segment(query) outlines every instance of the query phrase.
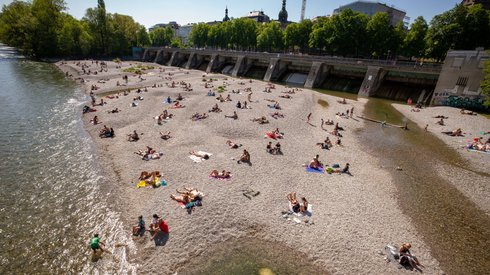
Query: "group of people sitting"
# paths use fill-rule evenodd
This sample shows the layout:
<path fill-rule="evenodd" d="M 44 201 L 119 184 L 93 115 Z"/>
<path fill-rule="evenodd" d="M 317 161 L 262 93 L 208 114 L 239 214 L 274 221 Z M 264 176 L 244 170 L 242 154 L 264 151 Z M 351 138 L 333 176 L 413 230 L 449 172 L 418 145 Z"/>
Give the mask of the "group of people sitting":
<path fill-rule="evenodd" d="M 243 101 L 243 105 L 239 100 L 236 105 L 237 108 L 242 109 L 249 109 L 249 107 L 247 103 L 247 101 Z"/>
<path fill-rule="evenodd" d="M 210 177 L 220 179 L 227 179 L 231 178 L 231 172 L 224 170 L 222 170 L 222 172 L 217 171 L 219 170 L 214 170 L 210 173 Z"/>
<path fill-rule="evenodd" d="M 329 138 L 330 137 L 326 137 L 326 139 L 322 142 L 316 144 L 318 147 L 319 145 L 321 149 L 324 149 L 329 150 L 332 146 L 333 148 L 333 145 Z"/>
<path fill-rule="evenodd" d="M 175 195 L 173 194 L 169 196 L 174 200 L 178 202 L 180 202 L 184 204 L 186 208 L 190 209 L 195 206 L 201 206 L 202 204 L 202 200 L 205 196 L 203 192 L 200 191 L 195 188 L 191 188 L 183 187 L 185 188 L 181 191 L 180 192 L 177 188 L 176 192 L 179 194 Z"/>
<path fill-rule="evenodd" d="M 215 104 L 209 111 L 209 112 L 213 112 L 218 113 L 223 111 L 219 108 L 218 104 Z"/>
<path fill-rule="evenodd" d="M 281 155 L 283 154 L 281 149 L 281 145 L 278 141 L 274 147 L 270 141 L 266 147 L 266 151 L 271 154 L 276 155 Z"/>
<path fill-rule="evenodd" d="M 104 126 L 99 132 L 99 137 L 102 138 L 111 138 L 115 137 L 115 133 L 113 129 L 114 128 L 108 128 L 105 124 Z"/>
<path fill-rule="evenodd" d="M 490 138 L 485 142 L 483 142 L 481 137 L 479 138 L 474 138 L 472 143 L 465 148 L 470 149 L 483 152 L 489 152 L 490 154 Z"/>
<path fill-rule="evenodd" d="M 141 171 L 139 178 L 137 178 L 141 181 L 144 181 L 144 183 L 150 186 L 154 187 L 158 187 L 159 183 L 160 185 L 159 179 L 161 178 L 161 174 L 159 171 L 155 171 L 151 172 L 143 171 L 142 173 Z"/>
<path fill-rule="evenodd" d="M 169 233 L 169 227 L 166 221 L 164 220 L 156 214 L 155 214 L 151 217 L 153 217 L 149 230 L 148 230 L 152 236 L 151 239 L 152 241 L 158 234 L 162 233 L 167 234 Z M 139 216 L 137 224 L 132 228 L 132 232 L 134 236 L 143 236 L 145 232 L 146 231 L 147 231 L 145 222 L 143 218 L 143 216 Z"/>
<path fill-rule="evenodd" d="M 137 152 L 133 152 L 136 154 L 142 157 L 142 160 L 148 161 L 152 159 L 160 159 L 160 157 L 164 154 L 160 152 L 159 152 L 148 146 L 146 146 L 146 150 L 138 150 Z"/>
<path fill-rule="evenodd" d="M 308 211 L 308 202 L 306 198 L 304 197 L 301 198 L 302 202 L 301 203 L 297 200 L 295 191 L 291 193 L 287 194 L 287 198 L 290 203 L 291 212 L 292 211 L 295 213 L 304 213 Z"/>
<path fill-rule="evenodd" d="M 232 101 L 230 94 L 228 94 L 226 98 L 222 98 L 224 97 L 220 94 L 216 99 L 221 102 Z"/>

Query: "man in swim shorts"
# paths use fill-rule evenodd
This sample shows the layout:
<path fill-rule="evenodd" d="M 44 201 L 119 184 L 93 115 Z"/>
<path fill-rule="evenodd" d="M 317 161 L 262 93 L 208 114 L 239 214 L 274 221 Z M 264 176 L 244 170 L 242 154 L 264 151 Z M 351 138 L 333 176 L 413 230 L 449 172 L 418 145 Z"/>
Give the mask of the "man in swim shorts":
<path fill-rule="evenodd" d="M 103 248 L 100 246 L 102 245 L 106 246 L 105 245 L 104 243 L 100 241 L 100 238 L 98 234 L 95 234 L 93 238 L 92 238 L 90 242 L 90 246 L 93 251 L 94 255 L 96 253 L 99 248 L 102 252 L 104 252 Z"/>

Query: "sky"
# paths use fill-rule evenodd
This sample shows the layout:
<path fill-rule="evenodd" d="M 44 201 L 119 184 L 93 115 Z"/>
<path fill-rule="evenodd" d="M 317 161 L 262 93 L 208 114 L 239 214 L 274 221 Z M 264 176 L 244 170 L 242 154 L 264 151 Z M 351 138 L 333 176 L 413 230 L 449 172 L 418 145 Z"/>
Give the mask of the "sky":
<path fill-rule="evenodd" d="M 174 20 L 181 25 L 198 22 L 219 21 L 224 17 L 224 11 L 227 6 L 229 10 L 229 17 L 239 18 L 254 10 L 261 10 L 272 19 L 277 19 L 283 0 L 137 0 L 105 0 L 107 12 L 123 14 L 132 16 L 134 20 L 148 28 L 158 23 L 167 23 Z M 385 0 L 380 2 L 404 10 L 412 23 L 416 17 L 422 16 L 429 22 L 434 16 L 452 8 L 462 0 Z M 307 0 L 305 18 L 313 18 L 317 16 L 330 15 L 335 8 L 355 1 L 353 0 Z M 67 12 L 79 19 L 83 17 L 87 8 L 97 7 L 97 0 L 65 0 L 67 7 Z M 287 0 L 288 20 L 298 22 L 300 17 L 302 0 Z M 14 0 L 0 0 L 0 6 L 10 3 Z"/>

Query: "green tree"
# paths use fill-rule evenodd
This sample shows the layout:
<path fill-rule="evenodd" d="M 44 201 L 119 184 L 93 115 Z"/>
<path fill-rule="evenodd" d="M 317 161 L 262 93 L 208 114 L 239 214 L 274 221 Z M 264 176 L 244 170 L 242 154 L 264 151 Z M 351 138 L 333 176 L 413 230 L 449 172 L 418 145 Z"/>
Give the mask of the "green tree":
<path fill-rule="evenodd" d="M 393 29 L 390 25 L 390 19 L 387 13 L 383 12 L 379 12 L 373 15 L 367 24 L 366 30 L 369 38 L 369 52 L 371 56 L 376 57 L 384 56 L 388 55 L 392 47 L 391 43 L 393 40 L 394 34 Z"/>
<path fill-rule="evenodd" d="M 349 9 L 345 9 L 339 15 L 335 15 L 331 18 L 332 30 L 332 35 L 327 40 L 327 44 L 330 45 L 332 53 L 343 55 L 343 56 L 352 55 L 358 56 L 365 52 L 367 47 L 367 43 L 366 26 L 370 18 L 366 15 L 358 12 L 354 12 Z"/>
<path fill-rule="evenodd" d="M 26 2 L 14 1 L 8 5 L 4 5 L 0 14 L 0 41 L 11 46 L 16 47 L 20 50 L 29 55 L 32 54 L 34 35 L 33 37 L 35 20 L 31 12 L 31 4 Z"/>
<path fill-rule="evenodd" d="M 151 43 L 149 35 L 145 27 L 141 25 L 139 25 L 138 30 L 136 35 L 137 39 L 136 46 L 142 47 L 149 46 Z"/>
<path fill-rule="evenodd" d="M 126 55 L 130 53 L 131 47 L 137 45 L 137 36 L 140 26 L 140 25 L 135 22 L 131 16 L 123 15 L 115 13 L 108 16 L 108 21 L 112 30 L 110 37 L 110 53 L 118 55 Z"/>
<path fill-rule="evenodd" d="M 486 99 L 484 105 L 486 106 L 490 106 L 490 59 L 487 59 L 484 64 L 484 79 L 481 83 L 482 92 L 486 97 Z"/>
<path fill-rule="evenodd" d="M 194 25 L 189 35 L 189 40 L 192 45 L 199 48 L 205 47 L 207 43 L 208 38 L 208 34 L 210 27 L 210 26 L 204 23 L 200 23 L 195 25 Z"/>
<path fill-rule="evenodd" d="M 169 27 L 166 27 L 162 28 L 156 28 L 152 30 L 149 34 L 152 46 L 169 46 L 174 36 L 174 34 L 173 30 Z"/>
<path fill-rule="evenodd" d="M 284 33 L 284 38 L 286 46 L 293 49 L 296 47 L 303 53 L 308 47 L 313 24 L 310 20 L 304 20 L 299 23 L 294 23 L 287 26 Z"/>
<path fill-rule="evenodd" d="M 257 43 L 258 48 L 263 50 L 272 51 L 280 51 L 283 47 L 283 32 L 278 22 L 271 22 L 266 24 L 265 24 L 258 30 Z"/>
<path fill-rule="evenodd" d="M 94 37 L 94 42 L 93 47 L 94 53 L 104 55 L 109 54 L 109 46 L 108 48 L 109 40 L 109 33 L 111 33 L 110 27 L 108 22 L 108 18 L 105 7 L 105 4 L 103 0 L 98 0 L 98 6 L 95 8 L 91 8 L 87 9 L 85 15 L 83 19 L 89 26 L 91 35 Z"/>
<path fill-rule="evenodd" d="M 91 45 L 93 41 L 88 31 L 88 26 L 85 24 L 77 20 L 70 15 L 64 13 L 62 20 L 62 27 L 58 34 L 58 44 L 59 54 L 66 56 L 80 56 L 89 54 Z"/>
<path fill-rule="evenodd" d="M 403 46 L 404 52 L 410 59 L 413 57 L 425 57 L 425 38 L 427 34 L 428 28 L 428 24 L 422 16 L 418 16 L 412 24 L 403 42 Z"/>
<path fill-rule="evenodd" d="M 57 54 L 57 34 L 62 25 L 61 18 L 61 13 L 65 8 L 65 2 L 62 0 L 35 0 L 32 2 L 31 11 L 34 18 L 35 18 L 33 32 L 35 39 L 32 39 L 32 46 L 33 54 L 37 56 L 53 56 Z"/>
<path fill-rule="evenodd" d="M 255 50 L 257 43 L 257 37 L 258 23 L 252 19 L 246 18 L 240 18 L 231 20 L 232 25 L 231 26 L 231 34 L 232 32 L 230 43 L 235 49 L 242 50 Z"/>
<path fill-rule="evenodd" d="M 333 28 L 332 23 L 330 18 L 326 17 L 320 17 L 313 25 L 309 40 L 309 47 L 315 49 L 332 53 L 332 49 L 329 43 L 330 39 L 333 35 Z"/>

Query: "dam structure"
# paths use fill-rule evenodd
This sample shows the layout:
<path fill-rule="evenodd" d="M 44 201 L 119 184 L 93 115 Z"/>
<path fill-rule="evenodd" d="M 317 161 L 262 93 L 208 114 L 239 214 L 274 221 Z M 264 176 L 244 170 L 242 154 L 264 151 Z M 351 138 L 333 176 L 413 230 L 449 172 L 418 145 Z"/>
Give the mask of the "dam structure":
<path fill-rule="evenodd" d="M 418 102 L 431 97 L 441 72 L 442 65 L 429 63 L 423 64 L 415 62 L 403 62 L 388 60 L 364 59 L 277 53 L 197 49 L 165 48 L 150 47 L 144 49 L 141 60 L 145 62 L 152 62 L 164 65 L 200 70 L 210 73 L 221 73 L 236 77 L 246 77 L 259 79 L 269 82 L 284 82 L 296 86 L 342 91 L 354 93 L 367 97 L 373 96 L 397 100 L 405 100 L 410 97 Z"/>

